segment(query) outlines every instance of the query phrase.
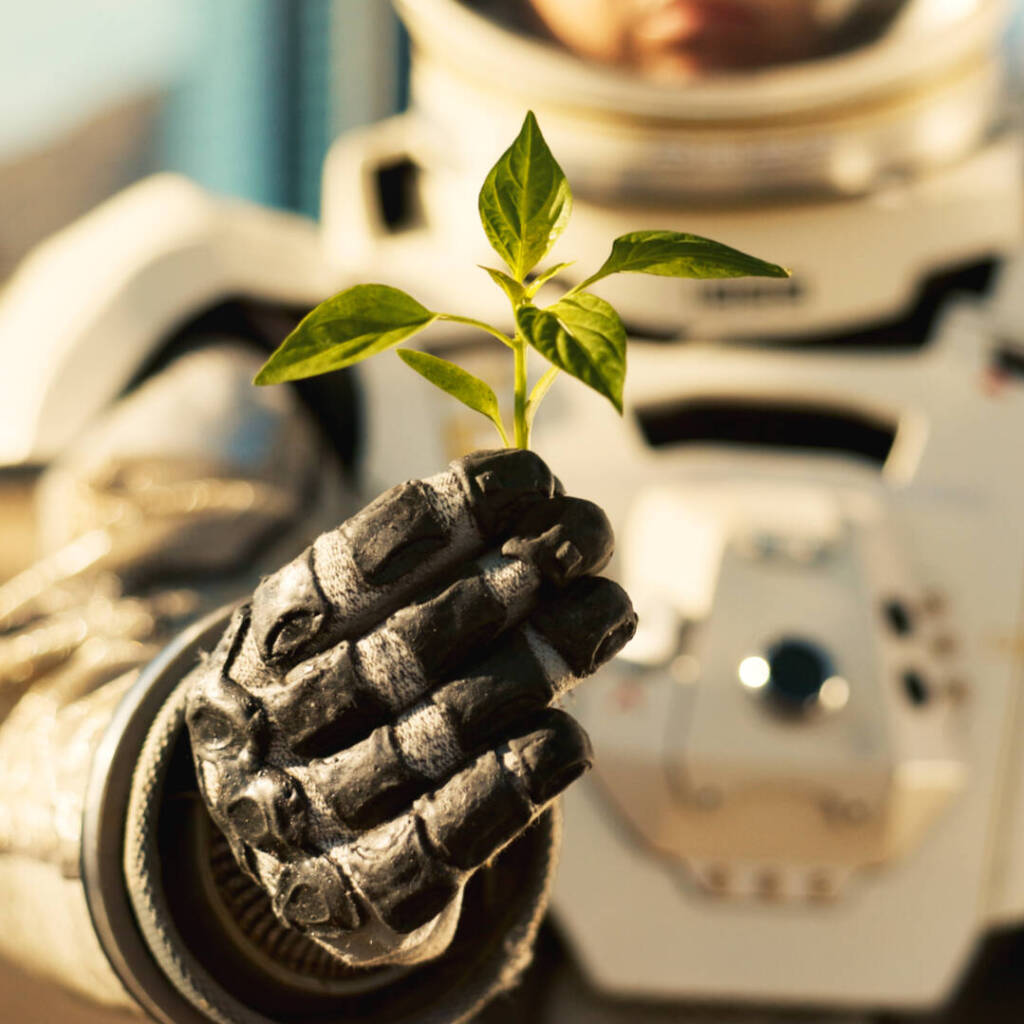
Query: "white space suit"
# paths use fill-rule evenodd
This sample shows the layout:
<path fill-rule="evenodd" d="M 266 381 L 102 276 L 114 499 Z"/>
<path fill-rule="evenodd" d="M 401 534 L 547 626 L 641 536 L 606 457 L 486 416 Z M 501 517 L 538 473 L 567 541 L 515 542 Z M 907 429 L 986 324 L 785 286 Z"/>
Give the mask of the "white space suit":
<path fill-rule="evenodd" d="M 346 283 L 376 279 L 405 288 L 431 308 L 495 316 L 475 263 L 487 261 L 471 195 L 527 108 L 533 108 L 576 193 L 576 214 L 552 258 L 583 257 L 562 275 L 569 284 L 585 275 L 617 234 L 643 226 L 692 230 L 792 267 L 792 280 L 703 282 L 624 277 L 606 290 L 632 333 L 626 416 L 621 422 L 579 387 L 556 390 L 535 427 L 536 444 L 569 486 L 606 507 L 620 537 L 617 571 L 637 601 L 642 630 L 618 666 L 605 671 L 579 703 L 598 752 L 596 777 L 566 799 L 567 830 L 554 915 L 590 981 L 614 995 L 894 1008 L 932 1007 L 950 994 L 981 934 L 1024 914 L 1021 685 L 1022 423 L 1021 150 L 1002 91 L 997 45 L 1008 10 L 996 0 L 820 5 L 837 41 L 806 58 L 664 82 L 579 59 L 467 2 L 403 0 L 415 50 L 411 112 L 338 141 L 325 165 L 323 225 L 214 199 L 178 178 L 143 182 L 37 250 L 0 301 L 0 348 L 20 371 L 1 382 L 0 456 L 8 463 L 49 462 L 132 383 L 193 344 L 197 333 L 268 343 L 288 319 Z M 382 360 L 359 374 L 360 410 L 312 397 L 332 439 L 360 447 L 367 490 L 430 470 L 476 441 L 473 425 L 441 408 L 419 379 Z M 486 367 L 490 351 L 465 333 L 438 336 L 436 349 Z M 56 549 L 84 530 L 53 528 Z M 803 675 L 785 669 L 803 651 Z"/>

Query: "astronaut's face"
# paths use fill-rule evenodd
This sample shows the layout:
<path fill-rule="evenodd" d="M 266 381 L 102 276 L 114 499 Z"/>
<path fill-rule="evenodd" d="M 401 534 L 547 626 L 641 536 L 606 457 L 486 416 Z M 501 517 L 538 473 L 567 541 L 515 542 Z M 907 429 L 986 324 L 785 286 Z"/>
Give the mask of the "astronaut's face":
<path fill-rule="evenodd" d="M 530 0 L 532 7 L 555 38 L 576 54 L 662 79 L 688 79 L 710 72 L 758 68 L 814 56 L 821 50 L 825 33 L 815 15 L 817 0 Z"/>

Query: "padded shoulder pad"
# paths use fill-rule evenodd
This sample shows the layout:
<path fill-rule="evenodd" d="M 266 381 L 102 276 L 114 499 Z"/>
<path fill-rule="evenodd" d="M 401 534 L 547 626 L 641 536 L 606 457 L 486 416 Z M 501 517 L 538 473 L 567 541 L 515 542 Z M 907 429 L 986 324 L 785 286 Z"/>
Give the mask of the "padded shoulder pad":
<path fill-rule="evenodd" d="M 175 329 L 195 315 L 224 299 L 241 296 L 296 305 L 315 304 L 333 290 L 322 258 L 318 228 L 307 218 L 215 197 L 182 177 L 168 174 L 147 178 L 112 198 L 92 212 L 40 245 L 27 257 L 0 296 L 0 404 L 0 465 L 48 462 L 115 396 Z"/>

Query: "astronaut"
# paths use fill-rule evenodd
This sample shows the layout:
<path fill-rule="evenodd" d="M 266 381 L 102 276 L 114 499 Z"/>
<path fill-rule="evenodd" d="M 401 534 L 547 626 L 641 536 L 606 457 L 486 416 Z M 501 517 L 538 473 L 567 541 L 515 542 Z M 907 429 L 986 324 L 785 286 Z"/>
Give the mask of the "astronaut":
<path fill-rule="evenodd" d="M 513 453 L 468 456 L 464 423 L 442 417 L 415 381 L 381 365 L 290 390 L 253 391 L 252 372 L 304 309 L 350 281 L 385 279 L 439 309 L 469 295 L 464 270 L 484 256 L 465 196 L 531 105 L 578 196 L 565 251 L 592 252 L 638 222 L 706 234 L 794 267 L 794 280 L 778 288 L 633 279 L 609 292 L 633 332 L 631 410 L 651 433 L 668 399 L 719 389 L 745 365 L 749 389 L 842 382 L 850 393 L 908 386 L 969 406 L 966 385 L 1013 360 L 1013 253 L 1021 234 L 1019 143 L 1003 129 L 994 45 L 1004 24 L 1004 4 L 743 2 L 462 4 L 450 0 L 407 0 L 399 5 L 416 43 L 412 113 L 338 141 L 324 172 L 324 225 L 217 200 L 174 178 L 144 182 L 41 248 L 12 280 L 0 303 L 0 348 L 19 369 L 1 381 L 0 454 L 6 463 L 50 463 L 39 489 L 41 559 L 0 591 L 5 650 L 0 733 L 0 945 L 5 955 L 110 1007 L 134 1006 L 165 1022 L 300 1020 L 467 1020 L 522 972 L 549 895 L 559 823 L 550 801 L 592 762 L 585 734 L 552 704 L 631 637 L 636 619 L 620 588 L 598 576 L 610 557 L 611 525 L 631 538 L 618 572 L 641 597 L 646 631 L 627 653 L 644 670 L 679 664 L 679 619 L 665 617 L 653 558 L 639 558 L 644 523 L 678 516 L 670 494 L 631 512 L 627 500 L 667 470 L 629 431 L 571 391 L 535 436 L 561 478 L 608 510 L 568 496 L 543 461 Z M 557 907 L 589 969 L 606 989 L 664 994 L 922 1005 L 945 993 L 983 916 L 963 901 L 936 952 L 901 972 L 831 966 L 819 916 L 792 948 L 794 962 L 762 969 L 758 947 L 782 945 L 765 913 L 669 900 L 654 860 L 672 856 L 707 889 L 729 889 L 714 829 L 695 855 L 688 820 L 667 837 L 616 772 L 601 775 L 617 824 L 600 823 L 593 793 L 576 801 Z M 946 755 L 950 711 L 904 776 L 940 780 L 928 808 L 945 809 L 966 776 L 980 782 L 945 849 L 980 891 L 993 873 L 967 837 L 982 830 L 998 784 L 995 762 Z M 929 345 L 950 292 L 985 289 L 1001 267 L 995 299 L 972 319 L 967 343 Z M 979 557 L 973 606 L 1013 603 L 1019 549 L 1016 533 L 998 558 Z M 824 375 L 814 350 L 848 340 L 924 349 L 933 360 L 835 361 Z M 602 704 L 587 717 L 619 764 L 642 764 L 647 723 L 633 733 Z M 1012 771 L 1014 750 L 990 742 L 1011 690 L 1000 676 L 970 739 Z M 668 956 L 682 933 L 713 952 L 734 941 L 736 921 L 751 938 L 744 963 Z M 879 890 L 906 922 L 928 893 L 905 871 Z M 914 419 L 894 430 L 885 465 L 913 479 Z M 895 565 L 888 534 L 870 514 L 854 523 L 872 543 L 873 565 Z M 839 875 L 879 864 L 882 841 L 839 842 L 864 862 L 826 864 Z M 1000 878 L 991 918 L 1012 919 L 1020 888 Z M 1011 475 L 983 507 L 993 530 L 1013 495 Z M 886 758 L 855 797 L 890 799 Z M 719 716 L 701 763 L 718 795 Z M 608 672 L 592 684 L 602 700 L 638 692 Z M 753 873 L 755 893 L 770 876 L 791 937 L 796 918 L 775 875 Z M 1010 859 L 1020 839 L 1012 806 L 996 843 Z M 970 450 L 958 461 L 988 479 L 989 461 Z M 1018 408 L 1005 405 L 984 431 L 1006 430 Z M 932 887 L 947 861 L 933 857 L 920 877 Z M 664 561 L 677 580 L 696 574 L 676 557 Z M 604 460 L 580 459 L 579 430 Z M 717 348 L 675 350 L 682 339 L 713 340 Z M 650 934 L 657 955 L 625 956 Z M 964 392 L 937 388 L 966 368 Z M 651 841 L 622 845 L 626 822 Z M 856 920 L 859 941 L 879 947 L 875 932 Z M 958 491 L 934 472 L 923 487 Z M 777 354 L 738 345 L 773 340 Z"/>

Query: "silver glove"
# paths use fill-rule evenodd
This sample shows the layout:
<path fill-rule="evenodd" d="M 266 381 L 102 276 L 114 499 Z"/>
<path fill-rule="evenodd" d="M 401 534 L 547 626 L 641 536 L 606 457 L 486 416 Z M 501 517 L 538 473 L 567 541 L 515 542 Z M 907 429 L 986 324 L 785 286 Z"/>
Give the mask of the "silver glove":
<path fill-rule="evenodd" d="M 435 957 L 448 945 L 457 924 L 461 893 L 470 876 L 525 829 L 548 803 L 591 764 L 590 743 L 575 721 L 549 705 L 621 648 L 637 625 L 629 599 L 615 583 L 594 576 L 610 559 L 613 538 L 605 515 L 590 502 L 565 497 L 545 464 L 530 452 L 507 450 L 469 455 L 434 477 L 393 488 L 259 585 L 250 603 L 239 609 L 216 650 L 193 674 L 187 716 L 201 792 L 241 867 L 265 889 L 279 918 L 351 964 L 409 963 Z"/>

